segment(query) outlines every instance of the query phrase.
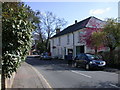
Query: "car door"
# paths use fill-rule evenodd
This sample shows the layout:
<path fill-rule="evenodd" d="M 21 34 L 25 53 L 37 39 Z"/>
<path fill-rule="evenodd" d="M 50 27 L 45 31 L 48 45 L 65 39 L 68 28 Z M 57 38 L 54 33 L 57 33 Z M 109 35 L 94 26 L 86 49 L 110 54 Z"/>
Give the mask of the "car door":
<path fill-rule="evenodd" d="M 76 56 L 75 58 L 75 62 L 78 63 L 79 63 L 79 56 Z"/>
<path fill-rule="evenodd" d="M 77 64 L 77 65 L 82 66 L 82 61 L 83 63 L 82 59 L 83 61 L 82 56 L 82 54 L 79 54 L 76 60 Z"/>
<path fill-rule="evenodd" d="M 87 59 L 85 55 L 83 54 L 82 53 L 80 60 L 81 58 L 80 63 L 80 64 L 83 68 L 86 64 L 87 62 Z"/>
<path fill-rule="evenodd" d="M 80 54 L 75 57 L 75 61 L 77 64 L 78 66 L 80 63 L 80 57 L 81 55 Z"/>

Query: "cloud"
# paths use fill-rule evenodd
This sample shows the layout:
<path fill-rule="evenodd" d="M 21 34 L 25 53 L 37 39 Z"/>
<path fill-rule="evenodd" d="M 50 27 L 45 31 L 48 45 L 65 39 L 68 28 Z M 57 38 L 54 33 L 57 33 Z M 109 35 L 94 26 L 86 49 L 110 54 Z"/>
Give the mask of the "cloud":
<path fill-rule="evenodd" d="M 90 15 L 96 15 L 103 14 L 109 11 L 110 11 L 111 8 L 106 8 L 104 9 L 91 9 L 89 12 Z"/>

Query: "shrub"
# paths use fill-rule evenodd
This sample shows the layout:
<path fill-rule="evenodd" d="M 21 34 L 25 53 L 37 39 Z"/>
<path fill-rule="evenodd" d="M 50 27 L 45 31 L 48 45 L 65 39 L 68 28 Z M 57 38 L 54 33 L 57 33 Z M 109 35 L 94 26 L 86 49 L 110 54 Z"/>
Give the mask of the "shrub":
<path fill-rule="evenodd" d="M 112 52 L 112 56 L 110 52 L 103 52 L 99 55 L 102 55 L 104 60 L 107 62 L 107 66 L 116 68 L 120 68 L 120 57 L 119 53 L 120 55 L 120 50 L 116 50 Z"/>
<path fill-rule="evenodd" d="M 4 2 L 2 5 L 2 23 L 2 52 L 2 73 L 4 73 L 5 77 L 9 77 L 13 74 L 12 73 L 16 71 L 22 61 L 24 61 L 28 53 L 31 46 L 31 42 L 32 32 L 35 28 L 35 27 L 31 21 L 30 13 L 31 14 L 33 13 L 29 12 L 30 10 L 30 9 L 22 3 L 20 2 Z"/>

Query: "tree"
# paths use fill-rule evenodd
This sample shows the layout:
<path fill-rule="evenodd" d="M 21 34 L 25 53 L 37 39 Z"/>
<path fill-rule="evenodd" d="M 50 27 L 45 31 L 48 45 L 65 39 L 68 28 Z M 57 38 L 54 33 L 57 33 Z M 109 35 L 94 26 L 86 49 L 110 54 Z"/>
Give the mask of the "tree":
<path fill-rule="evenodd" d="M 42 30 L 42 28 L 41 21 L 37 23 L 36 24 L 37 27 L 36 30 L 33 32 L 39 35 L 39 38 L 36 38 L 42 43 L 43 43 L 45 38 L 45 34 Z M 35 14 L 36 12 L 36 18 L 37 16 L 40 20 L 40 15 L 39 17 L 40 13 L 40 11 L 36 11 Z"/>
<path fill-rule="evenodd" d="M 97 54 L 97 51 L 102 48 L 104 47 L 103 42 L 103 41 L 105 37 L 105 33 L 101 31 L 95 31 L 97 32 L 93 32 L 91 36 L 90 35 L 89 39 L 91 43 L 89 43 L 89 46 L 93 48 L 95 50 L 95 54 Z"/>
<path fill-rule="evenodd" d="M 39 54 L 44 53 L 42 52 L 46 51 L 45 42 L 41 43 L 43 42 L 38 42 L 37 44 L 36 42 L 36 47 L 38 51 L 39 49 Z"/>
<path fill-rule="evenodd" d="M 4 74 L 3 76 L 7 77 L 11 77 L 12 73 L 15 72 L 21 63 L 22 62 L 25 60 L 31 47 L 32 42 L 31 39 L 32 35 L 32 31 L 35 29 L 35 25 L 36 21 L 35 19 L 34 12 L 29 8 L 31 7 L 25 6 L 25 4 L 21 2 L 5 2 L 1 5 L 3 5 L 2 12 L 2 30 L 3 28 L 2 35 L 2 67 L 2 74 Z"/>
<path fill-rule="evenodd" d="M 64 28 L 62 27 L 65 26 L 67 22 L 63 19 L 61 19 L 57 17 L 51 12 L 48 12 L 48 11 L 44 13 L 40 13 L 41 23 L 41 28 L 43 31 L 44 33 L 45 31 L 46 39 L 46 50 L 50 49 L 49 48 L 49 40 L 51 36 L 55 33 L 55 30 L 59 28 L 60 29 Z"/>
<path fill-rule="evenodd" d="M 116 47 L 120 46 L 120 23 L 117 23 L 117 19 L 110 19 L 112 18 L 108 19 L 106 24 L 103 29 L 103 30 L 106 34 L 104 41 L 104 44 L 105 46 L 110 48 L 110 52 L 112 53 L 114 49 L 115 50 Z"/>

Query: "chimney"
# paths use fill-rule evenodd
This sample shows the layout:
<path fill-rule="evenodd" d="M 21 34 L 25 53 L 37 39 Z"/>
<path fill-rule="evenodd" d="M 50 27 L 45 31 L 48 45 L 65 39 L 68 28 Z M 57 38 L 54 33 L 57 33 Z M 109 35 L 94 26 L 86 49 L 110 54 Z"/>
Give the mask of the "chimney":
<path fill-rule="evenodd" d="M 60 32 L 60 28 L 57 28 L 56 30 L 56 34 L 58 34 Z"/>
<path fill-rule="evenodd" d="M 75 20 L 75 24 L 77 24 L 77 20 Z"/>

